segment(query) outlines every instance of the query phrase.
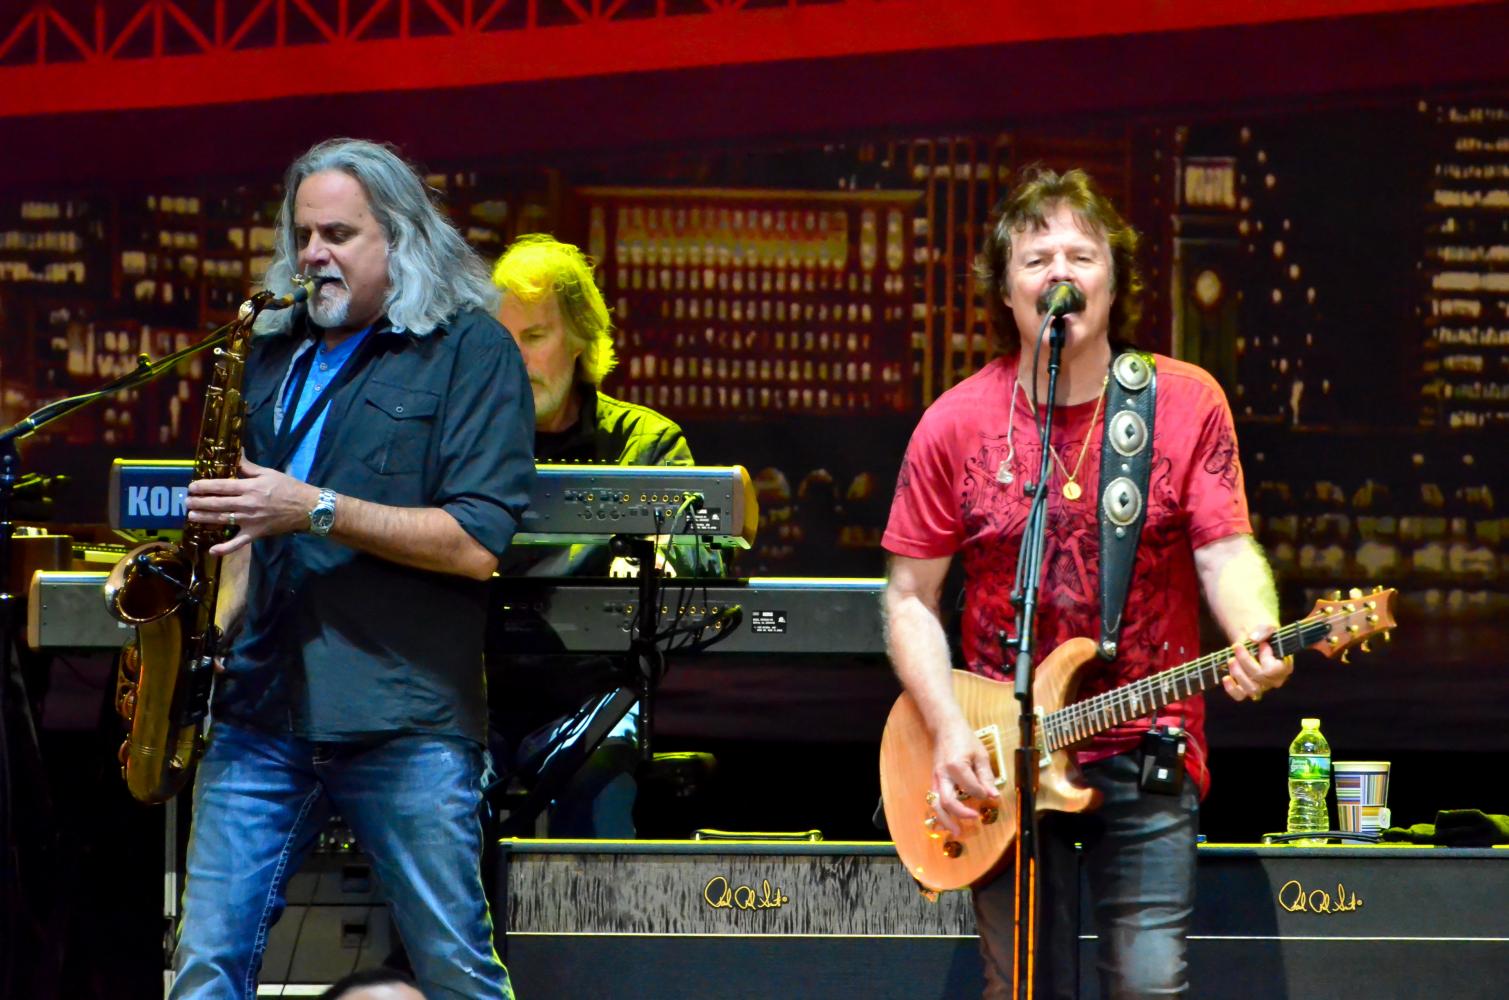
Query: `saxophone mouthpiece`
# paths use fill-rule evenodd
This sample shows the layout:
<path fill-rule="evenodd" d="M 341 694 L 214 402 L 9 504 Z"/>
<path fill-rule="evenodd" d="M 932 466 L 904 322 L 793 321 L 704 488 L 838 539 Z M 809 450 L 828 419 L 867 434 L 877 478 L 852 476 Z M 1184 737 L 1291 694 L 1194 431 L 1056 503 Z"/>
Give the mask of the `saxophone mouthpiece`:
<path fill-rule="evenodd" d="M 299 274 L 295 274 L 292 279 L 293 287 L 289 295 L 284 297 L 290 300 L 286 304 L 291 305 L 306 301 L 316 290 L 318 283 L 318 279 Z"/>
<path fill-rule="evenodd" d="M 263 291 L 252 301 L 261 303 L 257 310 L 277 310 L 287 308 L 307 301 L 321 285 L 332 282 L 337 282 L 342 279 L 326 276 L 308 276 L 296 274 L 291 277 L 292 289 L 288 293 L 281 296 L 273 297 L 271 291 Z"/>
<path fill-rule="evenodd" d="M 275 310 L 287 308 L 306 301 L 313 293 L 317 285 L 317 279 L 307 277 L 297 273 L 292 279 L 293 286 L 290 292 L 281 296 L 268 298 L 261 307 L 262 310 Z"/>

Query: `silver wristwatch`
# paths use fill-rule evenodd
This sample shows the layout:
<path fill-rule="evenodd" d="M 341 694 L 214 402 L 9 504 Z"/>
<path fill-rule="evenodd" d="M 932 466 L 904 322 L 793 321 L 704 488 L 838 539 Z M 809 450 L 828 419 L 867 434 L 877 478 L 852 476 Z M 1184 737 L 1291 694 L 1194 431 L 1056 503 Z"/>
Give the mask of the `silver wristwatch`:
<path fill-rule="evenodd" d="M 334 524 L 337 494 L 331 489 L 322 489 L 319 494 L 317 503 L 308 513 L 310 533 L 322 537 L 328 536 Z"/>

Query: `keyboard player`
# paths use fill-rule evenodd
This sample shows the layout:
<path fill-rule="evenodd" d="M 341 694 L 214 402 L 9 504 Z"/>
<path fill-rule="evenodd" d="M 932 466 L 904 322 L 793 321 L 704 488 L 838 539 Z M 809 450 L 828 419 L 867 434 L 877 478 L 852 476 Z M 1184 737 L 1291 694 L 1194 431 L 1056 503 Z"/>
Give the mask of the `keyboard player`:
<path fill-rule="evenodd" d="M 610 315 L 592 274 L 592 263 L 576 246 L 534 233 L 517 239 L 497 262 L 492 279 L 503 294 L 498 318 L 517 341 L 526 363 L 536 408 L 535 455 L 537 462 L 613 465 L 693 466 L 693 456 L 679 425 L 652 409 L 613 398 L 597 388 L 616 363 Z M 622 681 L 613 663 L 602 657 L 517 656 L 495 643 L 490 649 L 490 701 L 503 747 L 500 762 L 512 760 L 515 769 L 529 772 L 576 710 Z M 554 802 L 548 817 L 549 836 L 633 838 L 634 772 L 640 757 L 635 735 L 638 712 L 630 712 Z M 565 547 L 514 549 L 499 570 L 500 575 L 565 576 L 633 575 L 636 568 L 612 556 L 606 543 Z M 719 576 L 722 558 L 701 546 L 674 546 L 659 559 L 665 573 L 682 576 Z"/>

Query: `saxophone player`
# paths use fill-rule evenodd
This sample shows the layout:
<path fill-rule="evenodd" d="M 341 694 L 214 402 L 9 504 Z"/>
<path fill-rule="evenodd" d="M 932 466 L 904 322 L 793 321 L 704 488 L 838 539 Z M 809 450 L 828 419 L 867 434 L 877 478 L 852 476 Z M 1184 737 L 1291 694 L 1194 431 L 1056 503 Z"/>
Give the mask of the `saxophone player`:
<path fill-rule="evenodd" d="M 218 615 L 229 652 L 216 685 L 207 749 L 199 767 L 172 998 L 253 997 L 267 930 L 283 910 L 283 890 L 332 809 L 348 822 L 377 870 L 424 995 L 432 999 L 512 997 L 509 978 L 495 952 L 480 870 L 486 703 L 482 656 L 486 583 L 518 527 L 533 482 L 531 390 L 517 346 L 493 317 L 499 301 L 487 268 L 433 204 L 418 174 L 388 147 L 338 138 L 312 147 L 288 169 L 267 287 L 282 291 L 296 270 L 318 282 L 307 307 L 271 314 L 246 363 L 244 453 L 239 478 L 199 480 L 190 489 L 189 519 L 237 530 L 210 553 L 224 557 Z"/>

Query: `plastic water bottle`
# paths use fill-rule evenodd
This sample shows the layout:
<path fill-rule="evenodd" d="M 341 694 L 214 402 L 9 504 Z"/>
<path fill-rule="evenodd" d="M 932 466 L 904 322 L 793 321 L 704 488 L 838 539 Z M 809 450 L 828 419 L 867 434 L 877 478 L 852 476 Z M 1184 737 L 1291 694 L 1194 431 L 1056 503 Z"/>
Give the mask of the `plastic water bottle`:
<path fill-rule="evenodd" d="M 1319 718 L 1302 719 L 1302 729 L 1289 748 L 1289 806 L 1287 833 L 1321 833 L 1331 829 L 1327 795 L 1330 786 L 1331 764 L 1331 750 L 1320 730 Z M 1325 838 L 1290 841 L 1297 844 L 1325 844 Z"/>

